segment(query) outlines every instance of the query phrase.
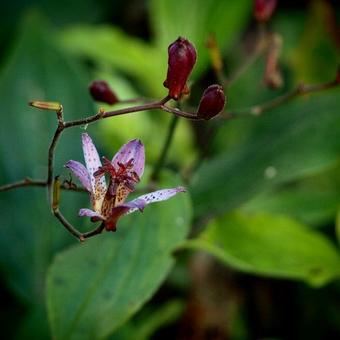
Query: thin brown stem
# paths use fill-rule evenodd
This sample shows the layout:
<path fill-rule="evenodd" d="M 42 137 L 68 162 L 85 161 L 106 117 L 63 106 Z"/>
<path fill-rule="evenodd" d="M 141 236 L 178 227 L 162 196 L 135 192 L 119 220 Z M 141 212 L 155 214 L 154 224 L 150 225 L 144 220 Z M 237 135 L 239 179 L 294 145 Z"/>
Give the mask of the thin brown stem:
<path fill-rule="evenodd" d="M 54 215 L 69 232 L 81 241 L 85 240 L 84 239 L 82 233 L 81 233 L 69 223 L 59 210 L 59 208 L 53 209 L 53 211 Z"/>
<path fill-rule="evenodd" d="M 159 101 L 149 103 L 131 107 L 115 110 L 114 111 L 100 112 L 96 114 L 83 119 L 76 120 L 67 122 L 64 123 L 64 129 L 76 126 L 85 125 L 97 121 L 101 119 L 109 118 L 115 116 L 122 115 L 135 112 L 139 112 L 149 110 L 162 109 L 165 103 L 171 99 L 167 95 L 165 98 Z"/>
<path fill-rule="evenodd" d="M 46 184 L 46 180 L 33 180 L 29 178 L 25 178 L 25 179 L 15 182 L 7 184 L 0 186 L 0 192 L 3 191 L 7 191 L 18 188 L 31 186 L 42 187 L 46 187 L 47 183 Z"/>
<path fill-rule="evenodd" d="M 161 105 L 161 110 L 174 114 L 175 116 L 182 117 L 192 120 L 203 120 L 202 118 L 196 117 L 198 116 L 194 113 L 191 113 L 183 111 L 177 108 L 173 108 L 165 105 Z"/>
<path fill-rule="evenodd" d="M 243 110 L 232 112 L 226 112 L 221 115 L 221 118 L 226 119 L 236 118 L 236 117 L 249 115 L 258 116 L 264 112 L 277 107 L 294 98 L 301 95 L 311 94 L 317 92 L 322 91 L 333 88 L 340 85 L 337 79 L 329 82 L 317 84 L 313 84 L 307 85 L 301 84 L 292 90 L 282 95 L 270 100 Z"/>
<path fill-rule="evenodd" d="M 102 233 L 105 227 L 104 223 L 101 223 L 99 226 L 91 231 L 87 232 L 82 234 L 82 241 L 84 241 L 86 239 Z"/>
<path fill-rule="evenodd" d="M 0 192 L 5 191 L 13 190 L 14 189 L 25 187 L 45 187 L 47 186 L 47 182 L 46 180 L 38 179 L 25 178 L 25 179 L 15 182 L 7 184 L 0 186 Z M 86 192 L 86 190 L 69 184 L 69 183 L 65 182 L 61 184 L 61 189 L 70 191 L 79 192 Z"/>
<path fill-rule="evenodd" d="M 53 175 L 54 169 L 54 161 L 55 151 L 57 144 L 58 141 L 65 127 L 63 123 L 59 122 L 58 126 L 55 132 L 51 143 L 48 152 L 48 161 L 47 182 L 47 187 L 48 197 L 50 205 L 52 204 L 52 193 L 53 181 L 54 173 Z"/>

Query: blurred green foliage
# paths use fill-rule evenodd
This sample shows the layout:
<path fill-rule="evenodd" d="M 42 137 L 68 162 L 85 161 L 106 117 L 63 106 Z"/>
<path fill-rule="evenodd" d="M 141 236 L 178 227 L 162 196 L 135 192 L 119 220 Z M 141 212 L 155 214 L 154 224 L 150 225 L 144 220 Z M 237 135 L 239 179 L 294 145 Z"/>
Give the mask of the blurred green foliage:
<path fill-rule="evenodd" d="M 96 338 L 128 339 L 175 338 L 190 324 L 196 333 L 206 326 L 204 315 L 217 315 L 216 309 L 211 313 L 209 291 L 219 290 L 219 283 L 228 288 L 226 301 L 237 301 L 229 313 L 230 324 L 224 334 L 233 339 L 272 337 L 314 339 L 340 336 L 340 307 L 334 301 L 340 298 L 339 278 L 340 182 L 339 162 L 340 154 L 340 90 L 336 89 L 297 98 L 256 118 L 250 117 L 226 121 L 196 123 L 180 120 L 166 164 L 173 172 L 163 172 L 160 186 L 174 186 L 186 181 L 188 193 L 146 209 L 145 213 L 124 217 L 117 233 L 102 235 L 77 246 L 49 212 L 45 191 L 40 188 L 27 188 L 1 193 L 0 270 L 5 312 L 1 312 L 5 338 L 63 339 Z M 339 47 L 335 20 L 339 17 L 339 9 L 324 1 L 311 1 L 308 7 L 282 5 L 270 24 L 271 29 L 281 35 L 284 43 L 280 63 L 285 82 L 283 88 L 275 91 L 267 88 L 262 81 L 265 63 L 263 56 L 248 60 L 256 28 L 251 16 L 251 0 L 220 0 L 78 1 L 14 1 L 3 3 L 1 38 L 0 100 L 2 109 L 0 129 L 0 165 L 1 185 L 27 177 L 45 178 L 47 151 L 56 123 L 53 113 L 34 110 L 26 105 L 31 99 L 52 100 L 62 102 L 67 120 L 87 116 L 98 110 L 99 106 L 93 104 L 87 91 L 88 83 L 94 79 L 106 79 L 122 99 L 137 97 L 161 98 L 167 94 L 162 84 L 166 74 L 167 46 L 180 35 L 189 38 L 198 48 L 198 63 L 190 80 L 192 96 L 182 104 L 190 111 L 195 107 L 204 88 L 216 81 L 205 42 L 211 34 L 215 35 L 224 58 L 226 75 L 232 74 L 244 62 L 250 65 L 228 90 L 228 109 L 235 110 L 263 102 L 284 93 L 301 82 L 324 82 L 334 78 L 339 60 Z M 84 127 L 67 130 L 57 147 L 55 172 L 68 179 L 68 173 L 62 166 L 70 159 L 81 159 L 80 133 L 86 128 L 95 137 L 100 153 L 109 157 L 128 139 L 141 138 L 146 146 L 147 162 L 151 167 L 158 158 L 171 118 L 161 111 L 130 114 Z M 89 227 L 90 222 L 80 222 L 76 217 L 78 209 L 89 205 L 85 194 L 62 192 L 62 209 L 69 220 L 84 229 Z M 220 264 L 213 288 L 208 285 L 204 264 L 194 265 L 190 255 L 198 252 L 207 253 Z M 206 304 L 202 315 L 199 308 L 200 298 Z M 285 301 L 277 300 L 280 293 Z"/>

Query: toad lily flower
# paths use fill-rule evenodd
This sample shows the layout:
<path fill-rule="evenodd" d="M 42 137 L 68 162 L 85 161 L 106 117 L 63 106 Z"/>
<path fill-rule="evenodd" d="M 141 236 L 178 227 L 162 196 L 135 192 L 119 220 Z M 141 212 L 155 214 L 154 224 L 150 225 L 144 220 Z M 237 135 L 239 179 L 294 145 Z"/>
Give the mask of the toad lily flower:
<path fill-rule="evenodd" d="M 117 222 L 121 216 L 138 210 L 143 211 L 144 207 L 151 203 L 166 200 L 180 192 L 184 192 L 186 188 L 180 187 L 160 190 L 143 195 L 129 202 L 125 202 L 128 195 L 134 191 L 135 184 L 139 182 L 144 170 L 145 157 L 144 146 L 140 140 L 135 139 L 122 146 L 111 161 L 104 157 L 102 165 L 97 151 L 89 135 L 85 133 L 82 136 L 82 145 L 86 167 L 82 164 L 73 160 L 68 161 L 64 166 L 72 171 L 89 193 L 93 210 L 87 209 L 80 209 L 79 216 L 85 216 L 90 217 L 92 222 L 103 221 L 106 230 L 111 231 L 115 231 Z M 109 181 L 107 186 L 104 174 L 108 174 Z"/>

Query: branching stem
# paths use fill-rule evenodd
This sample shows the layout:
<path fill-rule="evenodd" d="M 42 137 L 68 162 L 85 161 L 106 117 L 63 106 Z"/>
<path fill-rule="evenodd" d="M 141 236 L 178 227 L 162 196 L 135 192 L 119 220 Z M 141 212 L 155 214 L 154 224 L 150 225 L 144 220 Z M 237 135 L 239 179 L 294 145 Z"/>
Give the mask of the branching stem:
<path fill-rule="evenodd" d="M 164 164 L 178 120 L 178 116 L 193 120 L 200 120 L 195 113 L 191 113 L 183 111 L 178 108 L 173 108 L 165 104 L 171 99 L 168 95 L 161 100 L 117 110 L 105 112 L 101 110 L 96 114 L 82 119 L 70 121 L 64 121 L 62 105 L 56 112 L 58 124 L 49 147 L 48 154 L 48 167 L 46 180 L 26 178 L 20 181 L 0 186 L 0 191 L 7 191 L 18 188 L 31 186 L 40 187 L 47 187 L 50 207 L 53 214 L 69 232 L 81 241 L 101 233 L 104 229 L 103 223 L 91 231 L 84 233 L 79 232 L 62 214 L 59 209 L 59 204 L 55 204 L 53 201 L 52 189 L 54 185 L 54 165 L 55 153 L 58 142 L 64 130 L 72 127 L 84 125 L 95 122 L 99 120 L 130 113 L 157 109 L 166 112 L 172 113 L 174 116 L 169 128 L 167 136 L 158 161 L 150 178 L 154 180 L 158 178 L 160 171 Z M 297 96 L 307 94 L 332 88 L 339 85 L 338 77 L 333 81 L 319 84 L 305 85 L 301 84 L 291 91 L 283 95 L 263 103 L 238 112 L 225 112 L 219 116 L 223 119 L 229 119 L 245 115 L 253 115 L 257 116 L 288 101 Z M 66 181 L 64 183 L 58 184 L 61 189 L 75 191 L 85 191 L 76 187 Z"/>

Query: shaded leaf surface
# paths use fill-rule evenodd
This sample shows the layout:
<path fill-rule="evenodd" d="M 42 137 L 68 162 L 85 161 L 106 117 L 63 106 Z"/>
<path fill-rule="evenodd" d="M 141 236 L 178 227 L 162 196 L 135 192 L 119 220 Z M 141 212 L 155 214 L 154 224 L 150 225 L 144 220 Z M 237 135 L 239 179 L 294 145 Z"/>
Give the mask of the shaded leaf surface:
<path fill-rule="evenodd" d="M 135 213 L 125 217 L 120 222 L 117 233 L 113 234 L 104 234 L 63 252 L 57 256 L 50 269 L 47 284 L 47 291 L 49 316 L 53 334 L 56 339 L 95 339 L 107 336 L 115 329 L 125 321 L 146 302 L 164 279 L 173 264 L 171 253 L 175 248 L 187 235 L 190 218 L 190 206 L 188 194 L 180 194 L 168 201 L 153 205 L 146 208 L 143 214 Z"/>
<path fill-rule="evenodd" d="M 204 250 L 212 254 L 230 266 L 245 272 L 273 277 L 305 280 L 314 285 L 322 285 L 335 278 L 340 276 L 340 256 L 333 244 L 320 233 L 310 230 L 305 226 L 289 218 L 267 214 L 247 214 L 236 212 L 224 216 L 212 222 L 202 234 L 196 239 L 187 241 L 186 246 L 191 248 Z"/>
<path fill-rule="evenodd" d="M 332 220 L 338 208 L 340 200 L 340 169 L 339 164 L 337 166 L 312 176 L 308 176 L 298 181 L 284 185 L 278 187 L 258 195 L 249 201 L 242 205 L 241 210 L 248 212 L 264 212 L 287 215 L 296 219 L 303 223 L 313 226 L 319 226 Z"/>

